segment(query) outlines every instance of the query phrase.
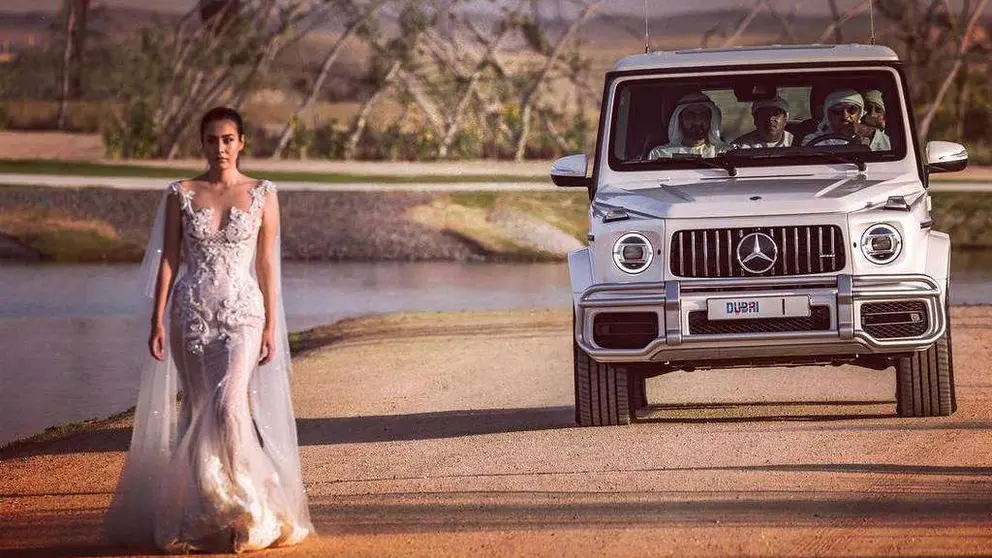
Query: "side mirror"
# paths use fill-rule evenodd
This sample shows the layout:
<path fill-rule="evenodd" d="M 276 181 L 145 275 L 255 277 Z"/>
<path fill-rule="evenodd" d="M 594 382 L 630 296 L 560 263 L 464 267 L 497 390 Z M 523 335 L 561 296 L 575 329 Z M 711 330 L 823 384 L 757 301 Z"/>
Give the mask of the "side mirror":
<path fill-rule="evenodd" d="M 951 142 L 941 141 L 932 141 L 927 143 L 926 148 L 926 169 L 928 173 L 954 172 L 963 170 L 967 167 L 968 161 L 968 156 L 966 148 L 959 144 Z"/>
<path fill-rule="evenodd" d="M 589 188 L 592 182 L 590 178 L 586 176 L 587 162 L 587 157 L 584 153 L 583 154 L 570 155 L 557 159 L 552 165 L 550 173 L 552 181 L 556 186 L 563 187 L 580 187 Z"/>

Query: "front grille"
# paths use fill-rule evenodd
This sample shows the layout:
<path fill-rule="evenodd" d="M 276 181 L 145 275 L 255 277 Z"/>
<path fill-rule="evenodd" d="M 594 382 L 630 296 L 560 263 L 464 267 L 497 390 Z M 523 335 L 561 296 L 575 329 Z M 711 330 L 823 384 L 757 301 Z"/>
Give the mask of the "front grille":
<path fill-rule="evenodd" d="M 593 337 L 597 345 L 603 348 L 612 349 L 641 349 L 658 337 L 658 315 L 654 312 L 614 312 L 597 314 L 594 318 L 593 329 Z"/>
<path fill-rule="evenodd" d="M 845 245 L 840 227 L 833 225 L 816 225 L 812 226 L 790 226 L 684 230 L 675 232 L 672 238 L 669 257 L 671 272 L 680 277 L 716 277 L 785 276 L 837 272 L 845 266 Z M 754 273 L 743 268 L 737 257 L 737 246 L 745 236 L 755 232 L 764 233 L 773 239 L 777 247 L 777 259 L 770 269 L 761 273 Z"/>
<path fill-rule="evenodd" d="M 810 317 L 797 317 L 713 320 L 708 319 L 707 311 L 690 311 L 689 316 L 689 334 L 738 334 L 784 332 L 824 331 L 830 329 L 830 317 L 829 306 L 812 306 Z"/>
<path fill-rule="evenodd" d="M 891 302 L 874 302 L 864 304 L 861 309 L 861 319 L 862 329 L 871 336 L 880 339 L 906 338 L 921 337 L 929 328 L 929 319 L 926 302 L 921 301 L 895 301 Z"/>

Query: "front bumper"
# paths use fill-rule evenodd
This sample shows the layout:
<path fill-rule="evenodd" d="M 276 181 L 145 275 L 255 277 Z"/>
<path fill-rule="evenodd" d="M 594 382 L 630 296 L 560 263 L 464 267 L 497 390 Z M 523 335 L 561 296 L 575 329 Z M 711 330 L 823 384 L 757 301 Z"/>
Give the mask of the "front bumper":
<path fill-rule="evenodd" d="M 878 275 L 862 276 L 735 278 L 622 284 L 618 283 L 594 285 L 575 298 L 575 339 L 581 349 L 599 362 L 660 362 L 778 357 L 805 357 L 821 355 L 856 355 L 912 352 L 927 348 L 944 334 L 947 322 L 940 285 L 928 275 Z M 811 305 L 829 308 L 830 328 L 819 331 L 790 331 L 706 334 L 692 333 L 689 324 L 689 313 L 707 309 L 707 299 L 735 295 L 746 297 L 777 296 L 808 296 Z M 864 304 L 872 302 L 908 302 L 921 303 L 928 313 L 925 331 L 911 337 L 883 339 L 872 336 L 861 327 L 861 310 Z M 596 317 L 599 313 L 656 312 L 658 336 L 640 348 L 606 348 L 598 345 L 593 334 Z"/>

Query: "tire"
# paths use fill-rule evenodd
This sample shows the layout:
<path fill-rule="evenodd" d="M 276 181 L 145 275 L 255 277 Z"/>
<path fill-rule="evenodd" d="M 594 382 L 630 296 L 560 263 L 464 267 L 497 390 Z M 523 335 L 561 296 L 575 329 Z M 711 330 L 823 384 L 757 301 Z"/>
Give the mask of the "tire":
<path fill-rule="evenodd" d="M 610 364 L 599 363 L 590 357 L 573 341 L 573 363 L 575 383 L 575 420 L 579 426 L 603 426 L 629 424 L 631 420 L 631 412 L 628 377 L 626 369 Z"/>
<path fill-rule="evenodd" d="M 949 303 L 945 294 L 946 329 L 944 335 L 925 351 L 920 351 L 906 357 L 899 358 L 896 364 L 897 380 L 896 398 L 898 415 L 907 417 L 951 416 L 957 409 L 953 372 L 953 363 Z"/>

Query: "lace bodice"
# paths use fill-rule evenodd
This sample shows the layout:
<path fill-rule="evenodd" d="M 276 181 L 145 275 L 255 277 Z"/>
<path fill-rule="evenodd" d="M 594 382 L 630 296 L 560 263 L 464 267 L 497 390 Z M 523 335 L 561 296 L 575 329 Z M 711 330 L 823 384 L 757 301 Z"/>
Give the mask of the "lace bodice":
<path fill-rule="evenodd" d="M 171 318 L 181 323 L 186 349 L 193 354 L 202 353 L 204 345 L 220 339 L 227 342 L 229 346 L 239 343 L 245 326 L 262 328 L 265 316 L 262 295 L 253 271 L 258 236 L 265 196 L 276 187 L 268 181 L 263 181 L 251 190 L 251 202 L 247 211 L 232 206 L 227 222 L 220 220 L 219 228 L 214 227 L 214 208 L 208 207 L 197 208 L 193 203 L 195 193 L 182 187 L 179 181 L 170 185 L 170 191 L 179 197 L 182 219 L 182 253 L 184 272 L 175 284 Z"/>

